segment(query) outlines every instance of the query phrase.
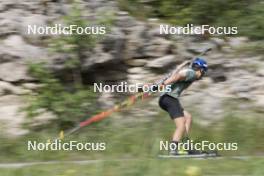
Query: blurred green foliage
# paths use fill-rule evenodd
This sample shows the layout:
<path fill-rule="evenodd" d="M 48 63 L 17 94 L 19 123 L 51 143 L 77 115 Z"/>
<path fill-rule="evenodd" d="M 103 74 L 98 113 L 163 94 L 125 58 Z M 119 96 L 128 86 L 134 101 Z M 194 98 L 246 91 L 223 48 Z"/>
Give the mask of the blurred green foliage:
<path fill-rule="evenodd" d="M 61 66 L 62 66 L 61 75 L 50 70 L 46 63 L 29 64 L 29 71 L 32 76 L 38 80 L 41 86 L 35 93 L 31 95 L 29 99 L 30 105 L 24 109 L 31 118 L 45 111 L 49 111 L 55 114 L 58 118 L 58 125 L 68 122 L 75 122 L 81 119 L 79 118 L 84 116 L 89 112 L 95 113 L 97 112 L 94 108 L 97 95 L 93 91 L 90 86 L 84 85 L 82 70 L 83 59 L 87 59 L 92 53 L 94 46 L 103 38 L 99 35 L 91 34 L 90 35 L 84 34 L 75 34 L 71 35 L 60 35 L 49 40 L 48 44 L 51 51 L 54 52 L 63 54 L 65 57 Z M 114 17 L 110 14 L 98 16 L 98 20 L 89 20 L 82 13 L 83 11 L 79 5 L 80 1 L 76 0 L 72 2 L 72 5 L 71 9 L 67 15 L 63 17 L 65 25 L 76 25 L 83 28 L 90 26 L 96 26 L 102 24 L 106 27 L 106 31 L 109 32 Z"/>
<path fill-rule="evenodd" d="M 58 121 L 63 122 L 72 122 L 76 121 L 78 117 L 83 116 L 88 112 L 93 112 L 94 105 L 92 106 L 96 98 L 96 95 L 91 88 L 87 87 L 82 87 L 77 85 L 71 87 L 71 90 L 67 90 L 66 86 L 57 78 L 53 75 L 51 71 L 50 72 L 42 62 L 38 64 L 31 64 L 29 68 L 31 75 L 35 77 L 39 82 L 41 86 L 40 86 L 36 92 L 32 94 L 29 98 L 30 105 L 25 108 L 26 112 L 27 112 L 28 116 L 33 117 L 43 112 L 43 110 L 49 111 L 53 113 L 58 117 Z"/>
<path fill-rule="evenodd" d="M 32 133 L 14 140 L 1 138 L 2 144 L 0 147 L 0 151 L 5 151 L 0 158 L 0 162 L 28 161 L 66 160 L 79 159 L 98 159 L 113 160 L 116 158 L 128 158 L 141 159 L 154 158 L 159 154 L 168 152 L 159 150 L 159 140 L 167 141 L 171 141 L 171 136 L 175 129 L 175 125 L 166 113 L 163 112 L 148 121 L 133 120 L 128 123 L 126 119 L 114 118 L 117 115 L 123 115 L 116 113 L 100 123 L 93 124 L 80 130 L 79 132 L 65 138 L 64 142 L 72 141 L 85 142 L 106 142 L 106 151 L 47 151 L 27 151 L 25 141 L 29 140 L 43 142 L 53 138 L 56 133 L 56 129 L 52 128 L 47 129 L 41 133 Z M 225 142 L 238 143 L 238 151 L 220 151 L 219 153 L 224 156 L 231 156 L 248 155 L 253 156 L 262 155 L 264 150 L 264 141 L 262 136 L 264 133 L 262 114 L 253 112 L 249 113 L 244 111 L 238 112 L 226 113 L 224 118 L 205 127 L 199 124 L 200 121 L 199 114 L 192 112 L 194 121 L 190 137 L 196 141 L 200 141 L 204 140 L 216 143 Z"/>
<path fill-rule="evenodd" d="M 217 160 L 210 159 L 208 160 L 205 159 L 201 160 L 190 160 L 186 159 L 181 160 L 167 159 L 169 160 L 153 159 L 123 160 L 102 160 L 97 162 L 77 164 L 78 163 L 69 163 L 49 164 L 37 165 L 20 168 L 1 168 L 0 171 L 3 176 L 45 176 L 49 175 L 56 176 L 85 176 L 89 175 L 96 176 L 125 176 L 123 175 L 132 176 L 170 176 L 174 175 L 181 176 L 193 176 L 216 175 L 237 175 L 242 176 L 246 175 L 255 176 L 261 176 L 264 174 L 263 163 L 263 159 L 257 158 L 252 159 L 242 160 L 223 159 Z M 191 168 L 197 168 L 198 172 L 192 172 L 195 170 Z"/>
<path fill-rule="evenodd" d="M 174 130 L 175 126 L 167 114 L 163 112 L 156 116 L 154 120 L 141 122 L 135 120 L 133 123 L 119 123 L 120 119 L 108 118 L 108 125 L 100 124 L 93 125 L 83 129 L 78 133 L 66 138 L 65 143 L 72 140 L 80 142 L 106 142 L 106 151 L 27 151 L 25 141 L 30 140 L 35 140 L 39 142 L 44 142 L 54 134 L 50 128 L 50 133 L 32 133 L 17 139 L 12 140 L 10 139 L 0 138 L 2 143 L 0 147 L 0 151 L 5 151 L 0 158 L 0 162 L 23 162 L 46 161 L 60 161 L 65 162 L 75 160 L 96 160 L 97 162 L 79 165 L 63 163 L 58 164 L 32 166 L 15 169 L 0 169 L 3 175 L 48 175 L 48 174 L 69 176 L 74 175 L 149 175 L 185 175 L 188 168 L 192 166 L 199 167 L 202 171 L 202 175 L 263 175 L 264 171 L 263 167 L 264 160 L 261 156 L 263 152 L 264 141 L 261 135 L 264 133 L 263 125 L 264 121 L 260 118 L 253 121 L 248 121 L 246 116 L 255 118 L 262 114 L 249 114 L 242 112 L 227 113 L 224 119 L 205 127 L 198 124 L 199 118 L 198 114 L 193 113 L 194 121 L 194 125 L 191 133 L 192 139 L 205 140 L 212 142 L 238 142 L 238 151 L 229 151 L 225 152 L 221 151 L 220 154 L 227 158 L 221 159 L 205 159 L 199 160 L 187 159 L 185 160 L 157 159 L 157 155 L 162 153 L 159 149 L 159 140 L 169 140 Z M 257 156 L 250 158 L 241 160 L 228 158 L 229 155 L 240 156 Z M 174 168 L 177 164 L 177 169 Z"/>
<path fill-rule="evenodd" d="M 52 38 L 49 42 L 49 47 L 51 51 L 66 54 L 67 58 L 64 64 L 64 69 L 68 69 L 72 74 L 75 83 L 82 85 L 81 67 L 82 61 L 92 54 L 92 51 L 98 42 L 103 39 L 103 35 L 89 34 L 90 35 L 85 34 L 80 34 L 62 35 Z M 66 26 L 75 25 L 84 29 L 88 26 L 93 27 L 103 25 L 106 29 L 106 33 L 110 31 L 111 26 L 114 20 L 114 16 L 110 12 L 105 14 L 99 14 L 97 20 L 91 20 L 83 14 L 84 10 L 82 9 L 78 0 L 74 0 L 71 9 L 67 15 L 63 17 L 64 22 Z"/>
<path fill-rule="evenodd" d="M 127 118 L 127 114 L 123 112 L 114 113 L 111 117 L 97 124 L 93 124 L 83 129 L 77 133 L 64 139 L 64 142 L 72 141 L 85 142 L 106 142 L 106 151 L 28 151 L 26 147 L 25 141 L 29 140 L 43 142 L 53 137 L 55 129 L 51 128 L 44 132 L 40 133 L 31 133 L 25 136 L 15 139 L 8 139 L 1 137 L 0 151 L 4 151 L 1 155 L 0 162 L 23 162 L 46 161 L 60 161 L 65 162 L 75 160 L 97 160 L 93 163 L 82 163 L 82 165 L 65 163 L 46 165 L 31 166 L 17 169 L 0 169 L 2 175 L 6 175 L 10 176 L 17 175 L 49 175 L 47 174 L 68 176 L 75 175 L 142 175 L 186 175 L 187 170 L 193 167 L 198 167 L 201 171 L 203 175 L 254 175 L 258 176 L 264 174 L 263 164 L 264 164 L 263 154 L 264 148 L 264 141 L 262 136 L 264 132 L 262 114 L 260 111 L 253 109 L 240 109 L 238 105 L 246 102 L 234 99 L 226 103 L 224 118 L 205 127 L 199 124 L 201 115 L 192 110 L 193 120 L 193 125 L 190 137 L 196 141 L 206 140 L 212 142 L 238 142 L 238 151 L 221 151 L 219 152 L 225 159 L 211 159 L 195 160 L 189 159 L 183 160 L 157 159 L 157 155 L 162 153 L 166 154 L 168 152 L 159 150 L 159 140 L 170 141 L 171 135 L 175 129 L 175 125 L 170 119 L 167 113 L 163 111 L 147 121 L 143 121 L 136 119 L 132 121 L 126 122 L 126 119 L 114 118 L 115 116 Z M 252 156 L 251 158 L 239 159 L 227 158 L 230 156 Z M 141 118 L 145 118 L 143 114 Z M 177 164 L 177 169 L 174 168 Z M 139 104 L 138 106 L 144 106 Z"/>
<path fill-rule="evenodd" d="M 64 63 L 64 69 L 65 69 L 72 73 L 72 77 L 74 81 L 75 85 L 76 84 L 82 85 L 81 67 L 82 59 L 86 57 L 93 48 L 98 40 L 98 36 L 96 35 L 77 34 L 73 34 L 71 35 L 61 35 L 57 37 L 52 38 L 49 42 L 49 48 L 54 52 L 63 53 L 67 55 L 67 58 Z M 78 4 L 78 1 L 74 1 L 72 5 L 72 7 L 68 15 L 64 16 L 64 21 L 66 25 L 73 25 L 73 24 L 78 26 L 84 28 L 90 25 L 88 20 L 85 20 L 82 15 L 82 11 Z"/>
<path fill-rule="evenodd" d="M 53 51 L 73 54 L 76 58 L 81 58 L 84 51 L 85 52 L 90 51 L 95 47 L 96 43 L 102 39 L 101 35 L 94 35 L 92 34 L 88 35 L 84 33 L 85 34 L 83 34 L 61 35 L 56 38 L 52 38 L 50 42 L 49 41 L 50 49 Z M 78 0 L 74 0 L 72 4 L 72 6 L 68 14 L 62 17 L 65 24 L 66 25 L 76 25 L 80 27 L 84 28 L 88 26 L 97 26 L 102 25 L 106 27 L 107 32 L 109 32 L 112 24 L 114 20 L 114 16 L 111 12 L 103 14 L 99 14 L 97 20 L 90 20 L 87 16 L 83 15 L 84 9 L 81 8 L 79 4 L 80 3 Z"/>
<path fill-rule="evenodd" d="M 228 26 L 237 26 L 240 35 L 248 36 L 253 39 L 264 39 L 263 30 L 264 32 L 264 3 L 259 0 L 250 0 L 252 1 L 244 0 L 187 0 L 189 1 L 183 0 L 150 0 L 146 1 L 140 0 L 118 0 L 120 8 L 124 10 L 129 11 L 131 14 L 141 18 L 155 17 L 170 23 L 177 25 L 182 25 L 191 24 L 200 25 L 207 24 L 211 25 Z"/>

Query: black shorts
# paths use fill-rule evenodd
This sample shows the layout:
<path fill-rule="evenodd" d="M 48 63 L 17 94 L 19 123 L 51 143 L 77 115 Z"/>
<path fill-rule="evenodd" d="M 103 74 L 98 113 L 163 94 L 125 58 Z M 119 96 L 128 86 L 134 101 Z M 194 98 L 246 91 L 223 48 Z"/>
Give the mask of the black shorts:
<path fill-rule="evenodd" d="M 160 97 L 159 102 L 159 106 L 164 110 L 168 112 L 172 120 L 173 119 L 180 117 L 183 117 L 184 115 L 184 110 L 181 105 L 178 99 L 176 98 L 174 98 L 166 94 L 164 94 L 164 95 Z"/>

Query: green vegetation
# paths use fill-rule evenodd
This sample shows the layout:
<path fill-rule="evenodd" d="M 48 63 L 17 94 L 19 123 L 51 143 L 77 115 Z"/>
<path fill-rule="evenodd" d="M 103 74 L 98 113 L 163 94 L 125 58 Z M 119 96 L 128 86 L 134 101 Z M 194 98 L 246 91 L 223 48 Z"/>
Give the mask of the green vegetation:
<path fill-rule="evenodd" d="M 90 34 L 92 35 L 82 34 L 84 35 L 76 34 L 70 35 L 61 35 L 55 38 L 52 38 L 49 42 L 49 47 L 52 52 L 60 53 L 65 55 L 65 59 L 63 64 L 66 76 L 68 72 L 72 74 L 68 76 L 74 81 L 74 84 L 82 85 L 83 81 L 82 82 L 81 66 L 85 58 L 92 54 L 92 51 L 96 44 L 104 38 L 99 35 Z M 82 13 L 83 11 L 79 5 L 79 1 L 74 1 L 73 6 L 71 10 L 68 15 L 64 16 L 64 20 L 65 24 L 69 26 L 73 24 L 83 28 L 83 29 L 88 26 L 97 26 L 102 25 L 106 26 L 106 31 L 109 32 L 112 23 L 114 18 L 112 14 L 103 14 L 97 15 L 102 17 L 97 20 L 90 21 L 86 18 L 84 18 Z"/>
<path fill-rule="evenodd" d="M 90 55 L 95 45 L 102 38 L 98 38 L 98 35 L 88 35 L 84 34 L 82 35 L 61 35 L 48 41 L 48 44 L 51 51 L 64 55 L 63 63 L 61 63 L 62 70 L 59 72 L 64 73 L 59 75 L 50 70 L 47 63 L 29 64 L 29 71 L 34 78 L 39 81 L 41 87 L 29 97 L 30 105 L 24 109 L 27 113 L 29 117 L 34 117 L 45 111 L 49 111 L 56 115 L 57 117 L 56 123 L 59 128 L 66 127 L 71 127 L 73 123 L 79 120 L 89 113 L 89 114 L 96 113 L 95 106 L 96 95 L 93 91 L 90 86 L 84 85 L 83 80 L 83 76 L 81 72 L 82 69 L 81 64 L 83 59 Z M 88 26 L 104 23 L 104 25 L 110 26 L 111 22 L 111 16 L 109 16 L 103 21 L 94 21 L 93 23 L 84 18 L 82 14 L 82 10 L 78 5 L 78 1 L 74 1 L 73 6 L 68 15 L 63 18 L 66 25 L 70 25 L 74 24 L 84 28 Z"/>
<path fill-rule="evenodd" d="M 73 123 L 83 118 L 88 114 L 91 115 L 97 112 L 95 106 L 96 106 L 95 101 L 97 96 L 93 91 L 89 85 L 84 85 L 82 70 L 82 61 L 91 55 L 96 44 L 98 42 L 102 39 L 99 35 L 75 34 L 71 35 L 61 35 L 51 39 L 47 42 L 51 51 L 61 54 L 66 57 L 62 59 L 60 74 L 56 73 L 49 69 L 48 64 L 44 63 L 39 63 L 29 64 L 29 71 L 34 78 L 39 81 L 41 87 L 29 97 L 30 105 L 24 109 L 27 113 L 29 117 L 34 117 L 45 111 L 49 111 L 57 116 L 56 125 L 57 123 L 59 128 L 68 128 L 74 125 Z M 64 22 L 67 26 L 73 24 L 83 28 L 90 26 L 94 26 L 102 24 L 106 27 L 106 31 L 109 31 L 113 20 L 112 14 L 100 14 L 101 18 L 90 22 L 82 13 L 83 12 L 79 5 L 79 1 L 75 0 L 72 5 L 72 8 L 67 16 L 64 16 Z"/>
<path fill-rule="evenodd" d="M 77 165 L 78 164 L 65 164 L 39 165 L 16 169 L 0 169 L 2 176 L 45 176 L 49 175 L 56 176 L 85 176 L 89 175 L 98 176 L 122 176 L 126 175 L 133 176 L 161 176 L 159 175 L 168 176 L 174 175 L 187 176 L 217 175 L 243 175 L 260 176 L 264 174 L 263 163 L 264 165 L 264 160 L 256 158 L 257 159 L 241 160 L 230 160 L 226 159 L 220 160 L 172 160 L 148 159 L 131 160 L 117 161 L 102 161 L 94 163 Z"/>
<path fill-rule="evenodd" d="M 31 75 L 38 79 L 41 85 L 35 93 L 30 96 L 28 100 L 30 103 L 30 105 L 24 109 L 27 113 L 29 117 L 33 117 L 42 113 L 41 109 L 49 111 L 55 114 L 58 118 L 58 123 L 69 122 L 74 122 L 84 115 L 88 113 L 94 112 L 94 107 L 93 105 L 95 101 L 96 97 L 95 93 L 93 91 L 90 87 L 81 87 L 77 85 L 76 86 L 72 85 L 71 88 L 67 88 L 60 80 L 54 77 L 52 73 L 45 68 L 43 63 L 38 64 L 31 64 L 30 69 Z"/>
<path fill-rule="evenodd" d="M 70 160 L 74 158 L 85 159 L 104 159 L 127 158 L 151 158 L 156 157 L 159 152 L 159 140 L 169 141 L 171 135 L 174 130 L 174 125 L 169 119 L 168 115 L 162 112 L 161 114 L 153 118 L 153 120 L 146 122 L 137 122 L 136 120 L 130 123 L 120 123 L 120 118 L 116 120 L 113 116 L 99 123 L 86 127 L 77 133 L 65 139 L 66 141 L 70 140 L 74 140 L 86 142 L 107 142 L 107 150 L 102 152 L 76 151 L 39 151 L 27 151 L 27 145 L 24 141 L 31 140 L 35 140 L 40 142 L 44 142 L 48 139 L 54 139 L 58 133 L 57 129 L 50 128 L 37 133 L 32 133 L 26 136 L 14 140 L 2 138 L 2 144 L 0 147 L 0 151 L 6 151 L 0 158 L 1 161 L 14 161 L 51 160 Z M 225 119 L 214 123 L 205 128 L 197 123 L 199 115 L 194 113 L 194 125 L 190 136 L 197 141 L 206 140 L 213 142 L 238 142 L 238 151 L 232 151 L 220 152 L 226 156 L 233 155 L 254 155 L 263 152 L 264 141 L 262 137 L 264 133 L 264 121 L 260 118 L 262 113 L 257 113 L 237 112 L 236 111 L 226 114 Z M 244 119 L 255 119 L 256 120 L 248 121 Z M 121 114 L 113 114 L 117 116 Z"/>
<path fill-rule="evenodd" d="M 155 17 L 175 25 L 180 25 L 193 24 L 200 25 L 204 24 L 224 26 L 238 26 L 239 34 L 242 35 L 248 36 L 253 39 L 264 39 L 263 31 L 264 29 L 264 22 L 263 18 L 264 14 L 264 3 L 259 0 L 254 0 L 250 1 L 244 0 L 225 0 L 221 1 L 217 0 L 191 0 L 187 1 L 183 0 L 162 0 L 164 1 L 156 0 L 145 1 L 139 0 L 119 0 L 119 5 L 121 9 L 128 11 L 132 14 L 140 18 L 144 18 Z"/>
<path fill-rule="evenodd" d="M 230 159 L 188 160 L 165 160 L 157 159 L 157 155 L 163 152 L 159 152 L 159 140 L 170 140 L 170 136 L 174 129 L 174 125 L 169 119 L 168 115 L 163 112 L 151 121 L 147 122 L 139 122 L 135 121 L 131 123 L 120 123 L 120 119 L 110 118 L 101 123 L 95 124 L 85 128 L 78 133 L 71 136 L 64 140 L 75 140 L 81 142 L 106 142 L 107 151 L 27 151 L 27 140 L 35 140 L 43 142 L 50 138 L 54 137 L 56 129 L 50 129 L 41 133 L 33 133 L 18 139 L 13 140 L 1 138 L 2 143 L 0 147 L 0 151 L 5 151 L 1 156 L 0 160 L 5 163 L 10 162 L 55 161 L 86 160 L 99 160 L 98 162 L 80 165 L 63 163 L 50 165 L 41 165 L 33 166 L 17 169 L 0 169 L 2 175 L 6 175 L 10 176 L 17 175 L 57 175 L 65 176 L 82 175 L 154 175 L 184 175 L 193 167 L 197 167 L 203 175 L 264 175 L 263 165 L 264 163 L 264 158 L 252 158 L 244 160 Z M 257 155 L 263 152 L 264 141 L 261 135 L 264 133 L 263 122 L 263 118 L 251 122 L 240 119 L 250 115 L 256 117 L 261 114 L 248 114 L 243 112 L 239 113 L 235 111 L 231 114 L 227 114 L 225 120 L 212 124 L 207 128 L 202 127 L 196 123 L 198 116 L 194 114 L 194 124 L 192 132 L 192 137 L 198 140 L 208 140 L 211 142 L 238 142 L 238 151 L 221 152 L 223 156 L 238 155 Z"/>

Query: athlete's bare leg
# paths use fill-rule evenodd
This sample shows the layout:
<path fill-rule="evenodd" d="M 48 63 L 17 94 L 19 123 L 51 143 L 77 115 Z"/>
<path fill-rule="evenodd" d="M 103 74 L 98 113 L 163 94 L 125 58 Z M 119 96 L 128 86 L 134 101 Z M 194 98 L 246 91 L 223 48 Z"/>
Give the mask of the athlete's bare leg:
<path fill-rule="evenodd" d="M 192 117 L 190 113 L 184 110 L 185 125 L 186 131 L 185 135 L 188 137 L 190 133 L 192 122 Z"/>
<path fill-rule="evenodd" d="M 176 129 L 173 135 L 173 141 L 175 141 L 180 142 L 180 141 L 182 138 L 186 130 L 185 119 L 185 117 L 178 117 L 174 119 L 175 125 L 176 125 Z"/>

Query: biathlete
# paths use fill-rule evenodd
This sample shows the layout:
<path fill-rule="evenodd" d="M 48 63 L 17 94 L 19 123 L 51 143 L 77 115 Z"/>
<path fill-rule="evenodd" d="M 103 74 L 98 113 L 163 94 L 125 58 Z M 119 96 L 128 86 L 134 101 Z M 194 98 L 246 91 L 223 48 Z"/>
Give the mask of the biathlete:
<path fill-rule="evenodd" d="M 183 108 L 180 103 L 179 98 L 182 92 L 186 89 L 194 82 L 201 79 L 204 76 L 208 69 L 207 63 L 204 59 L 200 58 L 196 58 L 195 60 L 191 62 L 190 67 L 186 68 L 182 68 L 179 72 L 174 73 L 164 80 L 163 79 L 162 85 L 171 85 L 171 91 L 163 94 L 162 95 L 159 100 L 159 106 L 164 110 L 169 113 L 170 117 L 174 122 L 176 126 L 176 129 L 174 133 L 172 138 L 172 142 L 177 146 L 184 136 L 188 136 L 190 132 L 192 122 L 192 118 L 191 114 L 184 109 Z M 179 154 L 177 149 L 170 151 L 170 154 L 175 155 Z M 189 154 L 193 154 L 192 151 L 189 151 Z"/>

